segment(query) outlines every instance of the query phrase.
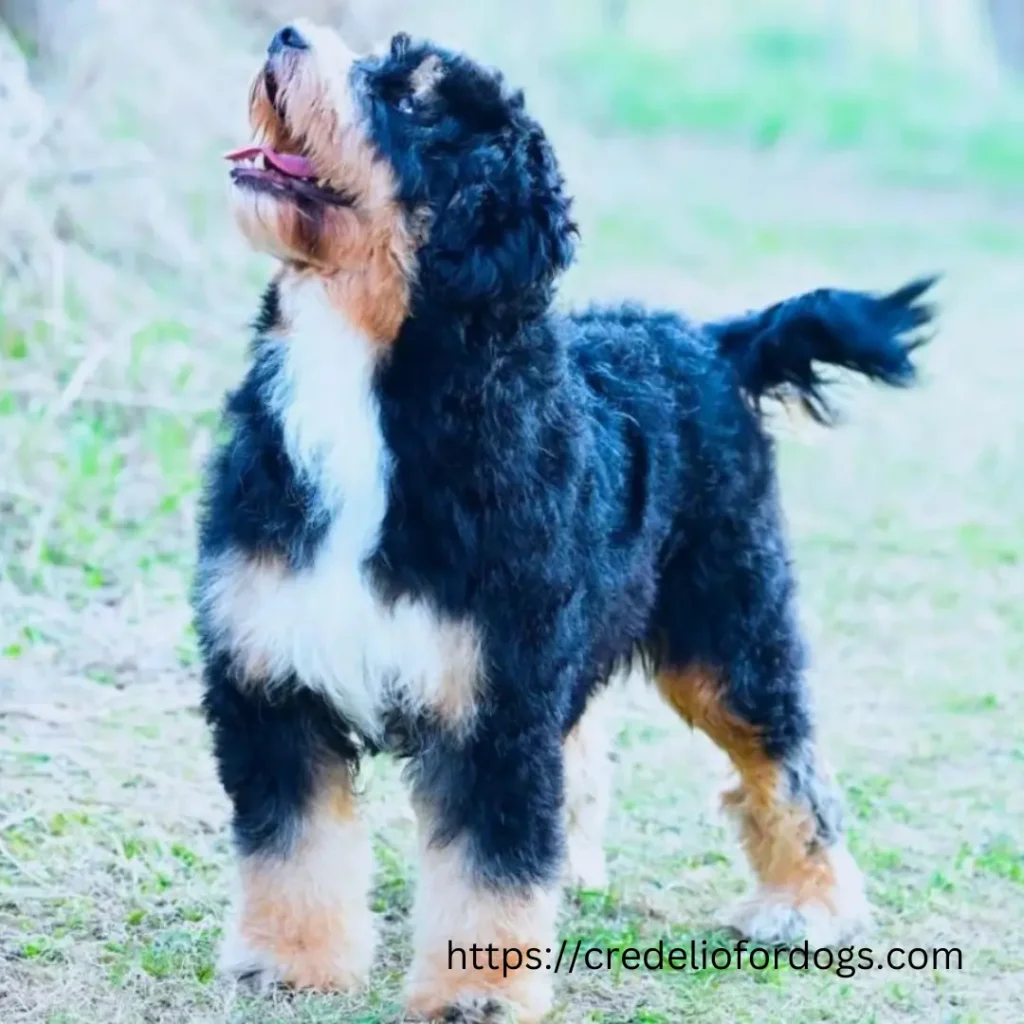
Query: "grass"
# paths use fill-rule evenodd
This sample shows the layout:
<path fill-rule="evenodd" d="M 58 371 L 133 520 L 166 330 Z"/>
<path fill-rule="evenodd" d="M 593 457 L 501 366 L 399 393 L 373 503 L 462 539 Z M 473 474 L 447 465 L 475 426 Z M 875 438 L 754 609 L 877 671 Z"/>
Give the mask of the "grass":
<path fill-rule="evenodd" d="M 941 336 L 924 355 L 926 385 L 906 396 L 849 389 L 849 423 L 837 432 L 803 431 L 778 419 L 783 494 L 799 567 L 824 739 L 846 795 L 851 846 L 867 872 L 877 916 L 872 948 L 959 946 L 964 970 L 870 970 L 845 979 L 832 971 L 601 971 L 559 976 L 554 1021 L 618 1024 L 787 1020 L 797 1023 L 931 1020 L 954 1024 L 1021 1019 L 1020 950 L 1024 948 L 1023 745 L 1020 734 L 1024 669 L 1024 484 L 1020 475 L 1024 377 L 1019 279 L 1024 223 L 1007 205 L 992 206 L 984 179 L 966 175 L 957 194 L 885 186 L 854 168 L 821 166 L 783 145 L 751 156 L 743 146 L 694 144 L 690 125 L 683 146 L 648 130 L 613 140 L 593 138 L 586 123 L 565 125 L 561 154 L 579 201 L 583 257 L 566 284 L 567 298 L 629 294 L 710 315 L 832 280 L 881 287 L 933 266 L 947 269 Z M 382 936 L 371 990 L 356 997 L 249 998 L 216 977 L 215 958 L 231 881 L 226 802 L 217 785 L 198 708 L 197 661 L 187 606 L 197 485 L 221 390 L 231 384 L 243 346 L 242 317 L 190 316 L 173 290 L 150 299 L 83 383 L 97 335 L 80 302 L 68 299 L 66 324 L 5 303 L 0 331 L 0 924 L 0 1019 L 6 1024 L 225 1022 L 233 1024 L 366 1023 L 398 1020 L 415 870 L 413 825 L 395 765 L 368 762 L 363 781 L 378 861 L 372 899 Z M 616 799 L 608 839 L 612 885 L 607 892 L 568 895 L 560 935 L 595 946 L 724 943 L 715 916 L 746 884 L 733 840 L 712 803 L 723 760 L 636 686 L 619 696 Z M 227 232 L 214 168 L 178 186 L 196 198 L 196 232 Z M 254 295 L 248 263 L 224 286 Z M 747 89 L 767 73 L 751 56 Z"/>
<path fill-rule="evenodd" d="M 1019 191 L 1024 185 L 1024 95 L 1018 90 L 986 87 L 961 74 L 860 48 L 844 58 L 837 54 L 835 40 L 824 32 L 768 24 L 745 26 L 726 38 L 691 38 L 680 32 L 674 42 L 599 31 L 563 52 L 557 62 L 565 80 L 565 98 L 597 128 L 643 135 L 693 134 L 743 143 L 761 151 L 783 145 L 856 156 L 883 176 L 917 184 L 972 184 L 1001 191 Z"/>

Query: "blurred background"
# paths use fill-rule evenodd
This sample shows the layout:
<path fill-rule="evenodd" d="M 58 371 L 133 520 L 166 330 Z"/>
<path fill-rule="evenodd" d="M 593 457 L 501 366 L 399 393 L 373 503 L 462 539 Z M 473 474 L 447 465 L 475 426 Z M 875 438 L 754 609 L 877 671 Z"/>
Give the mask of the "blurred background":
<path fill-rule="evenodd" d="M 247 142 L 246 90 L 273 27 L 300 12 L 339 25 L 354 45 L 367 45 L 399 29 L 428 35 L 504 68 L 554 137 L 583 228 L 580 259 L 565 281 L 564 302 L 632 297 L 710 317 L 825 284 L 887 289 L 920 272 L 943 271 L 941 335 L 925 355 L 925 387 L 907 397 L 850 388 L 848 425 L 833 435 L 780 421 L 783 492 L 801 573 L 825 730 L 851 804 L 853 848 L 871 875 L 884 943 L 969 946 L 965 973 L 835 977 L 607 976 L 562 981 L 560 1020 L 605 1022 L 1024 1019 L 1017 964 L 1024 939 L 1020 712 L 1024 654 L 1024 0 L 348 0 L 0 0 L 0 1021 L 393 1020 L 407 948 L 411 831 L 389 766 L 367 768 L 381 869 L 374 902 L 386 920 L 379 985 L 363 1000 L 246 1004 L 214 981 L 213 960 L 227 886 L 226 810 L 212 774 L 197 705 L 196 649 L 187 605 L 199 471 L 214 436 L 222 393 L 238 377 L 258 294 L 271 266 L 242 247 L 227 213 L 224 150 Z M 743 886 L 725 834 L 707 802 L 716 753 L 666 720 L 639 693 L 625 695 L 617 748 L 620 795 L 610 838 L 613 892 L 573 903 L 564 927 L 599 945 L 709 935 L 713 913 Z"/>

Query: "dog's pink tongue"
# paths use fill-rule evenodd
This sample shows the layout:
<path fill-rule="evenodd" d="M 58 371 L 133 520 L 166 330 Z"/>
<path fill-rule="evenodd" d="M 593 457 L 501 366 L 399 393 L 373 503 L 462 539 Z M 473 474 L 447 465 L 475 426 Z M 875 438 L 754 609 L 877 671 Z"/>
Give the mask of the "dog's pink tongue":
<path fill-rule="evenodd" d="M 272 150 L 264 149 L 264 156 L 271 165 L 284 174 L 299 178 L 316 178 L 316 172 L 311 162 L 306 158 L 298 155 L 278 153 Z"/>
<path fill-rule="evenodd" d="M 311 162 L 303 156 L 291 154 L 279 153 L 266 146 L 249 146 L 226 153 L 225 158 L 231 161 L 237 161 L 251 158 L 261 153 L 268 164 L 283 174 L 297 178 L 316 178 L 316 172 Z"/>

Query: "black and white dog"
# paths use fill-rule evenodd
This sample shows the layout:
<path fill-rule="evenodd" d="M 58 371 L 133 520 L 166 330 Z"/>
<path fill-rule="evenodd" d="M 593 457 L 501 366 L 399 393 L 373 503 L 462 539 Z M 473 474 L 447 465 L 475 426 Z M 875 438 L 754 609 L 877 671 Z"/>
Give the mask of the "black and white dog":
<path fill-rule="evenodd" d="M 830 416 L 818 366 L 831 363 L 898 386 L 915 377 L 909 356 L 930 316 L 924 280 L 883 297 L 826 289 L 726 322 L 696 324 L 677 314 L 626 307 L 560 315 L 551 309 L 556 280 L 573 259 L 575 228 L 552 149 L 518 93 L 467 57 L 398 35 L 387 53 L 357 58 L 333 32 L 300 22 L 277 33 L 251 92 L 252 145 L 230 155 L 236 215 L 249 242 L 281 260 L 263 300 L 247 376 L 226 404 L 229 436 L 210 464 L 195 603 L 205 662 L 205 704 L 222 782 L 232 802 L 242 889 L 223 955 L 231 972 L 302 987 L 349 988 L 365 978 L 373 957 L 373 923 L 366 899 L 373 859 L 352 786 L 360 755 L 384 750 L 405 758 L 422 840 L 408 1012 L 432 1018 L 495 999 L 534 1021 L 551 1005 L 551 971 L 449 970 L 448 943 L 551 949 L 562 877 L 600 886 L 607 775 L 595 699 L 615 669 L 640 656 L 667 702 L 732 757 L 740 782 L 726 797 L 759 884 L 731 920 L 758 941 L 840 942 L 868 917 L 862 879 L 843 843 L 837 800 L 816 752 L 771 444 L 757 413 L 761 396 L 797 396 L 818 419 Z"/>

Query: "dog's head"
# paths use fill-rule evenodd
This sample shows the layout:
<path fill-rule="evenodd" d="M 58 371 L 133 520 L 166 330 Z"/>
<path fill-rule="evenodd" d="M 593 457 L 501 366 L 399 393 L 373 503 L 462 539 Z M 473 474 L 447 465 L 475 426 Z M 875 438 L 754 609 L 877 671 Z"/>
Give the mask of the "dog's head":
<path fill-rule="evenodd" d="M 381 342 L 393 338 L 416 300 L 452 310 L 528 313 L 546 307 L 555 277 L 572 261 L 575 229 L 554 154 L 541 128 L 525 111 L 521 93 L 509 91 L 499 75 L 458 54 L 398 34 L 385 53 L 357 58 L 334 31 L 299 21 L 277 32 L 251 90 L 250 118 L 255 137 L 252 145 L 229 155 L 236 216 L 250 243 L 288 263 L 325 277 L 351 308 L 349 312 Z"/>

